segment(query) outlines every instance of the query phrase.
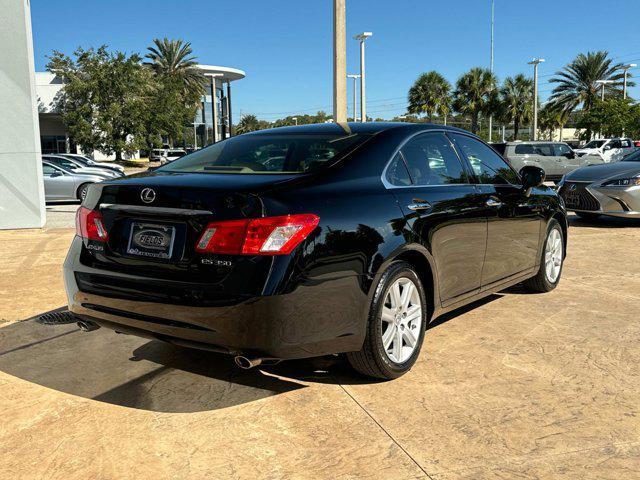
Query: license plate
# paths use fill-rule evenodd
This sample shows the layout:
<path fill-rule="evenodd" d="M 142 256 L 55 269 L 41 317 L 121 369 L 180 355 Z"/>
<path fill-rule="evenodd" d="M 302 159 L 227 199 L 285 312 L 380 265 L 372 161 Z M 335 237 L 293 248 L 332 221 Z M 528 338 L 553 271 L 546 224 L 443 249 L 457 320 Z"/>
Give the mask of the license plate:
<path fill-rule="evenodd" d="M 133 222 L 131 229 L 127 251 L 128 254 L 133 255 L 161 259 L 169 259 L 172 257 L 176 228 L 172 226 Z"/>

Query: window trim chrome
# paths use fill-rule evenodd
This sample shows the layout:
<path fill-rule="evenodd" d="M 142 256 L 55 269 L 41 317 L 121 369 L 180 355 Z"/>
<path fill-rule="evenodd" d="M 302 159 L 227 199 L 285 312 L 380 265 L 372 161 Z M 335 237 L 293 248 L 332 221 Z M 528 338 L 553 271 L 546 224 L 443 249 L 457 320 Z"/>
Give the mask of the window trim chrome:
<path fill-rule="evenodd" d="M 469 179 L 471 179 L 466 163 L 460 156 L 455 146 L 447 134 L 449 130 L 439 128 L 437 129 L 421 130 L 412 134 L 405 138 L 395 150 L 386 164 L 382 172 L 381 179 L 383 185 L 387 190 L 413 188 L 443 187 L 460 186 L 474 186 L 474 183 L 460 183 L 429 185 L 416 185 L 414 184 L 406 186 L 400 185 L 392 185 L 386 178 L 388 169 L 398 153 L 400 153 L 411 180 L 413 181 L 405 160 L 400 150 L 410 141 L 415 137 L 422 134 L 437 133 L 443 133 L 461 164 L 463 170 Z"/>

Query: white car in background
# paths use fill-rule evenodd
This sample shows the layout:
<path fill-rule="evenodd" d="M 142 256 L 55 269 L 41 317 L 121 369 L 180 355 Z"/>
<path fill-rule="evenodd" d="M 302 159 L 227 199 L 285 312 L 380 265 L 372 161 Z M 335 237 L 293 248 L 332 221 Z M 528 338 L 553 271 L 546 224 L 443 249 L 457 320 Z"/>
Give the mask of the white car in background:
<path fill-rule="evenodd" d="M 636 148 L 632 140 L 627 138 L 613 138 L 609 139 L 600 139 L 592 140 L 580 149 L 576 149 L 575 152 L 580 156 L 588 154 L 601 156 L 605 162 L 617 162 L 627 155 L 633 152 Z"/>

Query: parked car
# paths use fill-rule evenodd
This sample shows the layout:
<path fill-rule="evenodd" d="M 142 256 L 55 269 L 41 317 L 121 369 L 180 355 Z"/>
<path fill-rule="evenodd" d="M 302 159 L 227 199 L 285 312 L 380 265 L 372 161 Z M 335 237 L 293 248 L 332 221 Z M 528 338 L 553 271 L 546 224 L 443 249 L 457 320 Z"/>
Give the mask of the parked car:
<path fill-rule="evenodd" d="M 162 157 L 160 161 L 164 164 L 170 162 L 187 155 L 186 151 L 182 149 L 170 149 L 166 150 L 165 155 Z"/>
<path fill-rule="evenodd" d="M 562 176 L 584 165 L 604 162 L 600 156 L 590 155 L 580 157 L 566 143 L 546 141 L 516 141 L 491 145 L 519 172 L 527 165 L 537 166 L 544 170 L 547 180 L 554 181 L 560 180 Z"/>
<path fill-rule="evenodd" d="M 104 177 L 105 178 L 117 178 L 123 176 L 122 173 L 95 167 L 87 167 L 77 160 L 58 155 L 43 155 L 42 159 L 52 164 L 77 173 L 82 173 L 91 174 Z"/>
<path fill-rule="evenodd" d="M 152 149 L 149 153 L 149 160 L 153 162 L 159 162 L 165 156 L 166 150 L 167 149 Z"/>
<path fill-rule="evenodd" d="M 519 176 L 501 157 L 477 137 L 457 128 L 426 124 L 366 123 L 305 125 L 256 132 L 226 139 L 150 172 L 92 185 L 77 217 L 77 233 L 63 268 L 70 309 L 86 332 L 103 325 L 114 330 L 233 355 L 238 366 L 246 369 L 261 363 L 345 352 L 350 364 L 362 374 L 389 379 L 407 372 L 417 359 L 428 322 L 452 310 L 520 282 L 529 290 L 546 292 L 555 288 L 560 279 L 566 244 L 566 212 L 555 190 L 543 185 L 544 175 L 540 168 L 526 165 Z M 285 161 L 272 161 L 270 151 L 279 155 L 286 148 Z"/>
<path fill-rule="evenodd" d="M 559 192 L 564 200 L 567 210 L 575 212 L 580 217 L 593 220 L 601 215 L 621 217 L 640 217 L 640 149 L 620 161 L 611 163 L 581 168 L 565 176 L 559 184 Z"/>
<path fill-rule="evenodd" d="M 580 155 L 584 155 L 588 154 L 601 156 L 605 162 L 617 162 L 637 148 L 629 138 L 612 138 L 610 139 L 603 139 L 591 140 L 581 148 L 575 151 Z"/>
<path fill-rule="evenodd" d="M 59 201 L 82 200 L 86 197 L 87 189 L 91 184 L 105 180 L 105 177 L 97 175 L 72 171 L 46 161 L 42 162 L 45 197 L 45 201 Z"/>
<path fill-rule="evenodd" d="M 118 172 L 124 174 L 124 166 L 112 163 L 97 162 L 90 158 L 84 155 L 76 154 L 64 153 L 66 154 L 57 154 L 69 159 L 76 160 L 86 167 L 100 168 L 104 169 Z"/>

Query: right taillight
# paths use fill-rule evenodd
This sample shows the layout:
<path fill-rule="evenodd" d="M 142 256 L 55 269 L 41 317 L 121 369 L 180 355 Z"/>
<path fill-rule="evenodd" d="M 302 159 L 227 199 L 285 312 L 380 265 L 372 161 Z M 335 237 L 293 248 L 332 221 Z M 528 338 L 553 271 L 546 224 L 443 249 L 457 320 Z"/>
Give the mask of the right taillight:
<path fill-rule="evenodd" d="M 108 237 L 100 212 L 83 207 L 80 207 L 76 214 L 76 234 L 83 238 L 103 242 L 107 241 Z"/>
<path fill-rule="evenodd" d="M 196 245 L 196 251 L 203 253 L 210 253 L 240 255 L 282 255 L 291 253 L 316 227 L 319 222 L 319 217 L 313 214 L 297 214 L 272 217 L 214 222 L 208 224 Z"/>

